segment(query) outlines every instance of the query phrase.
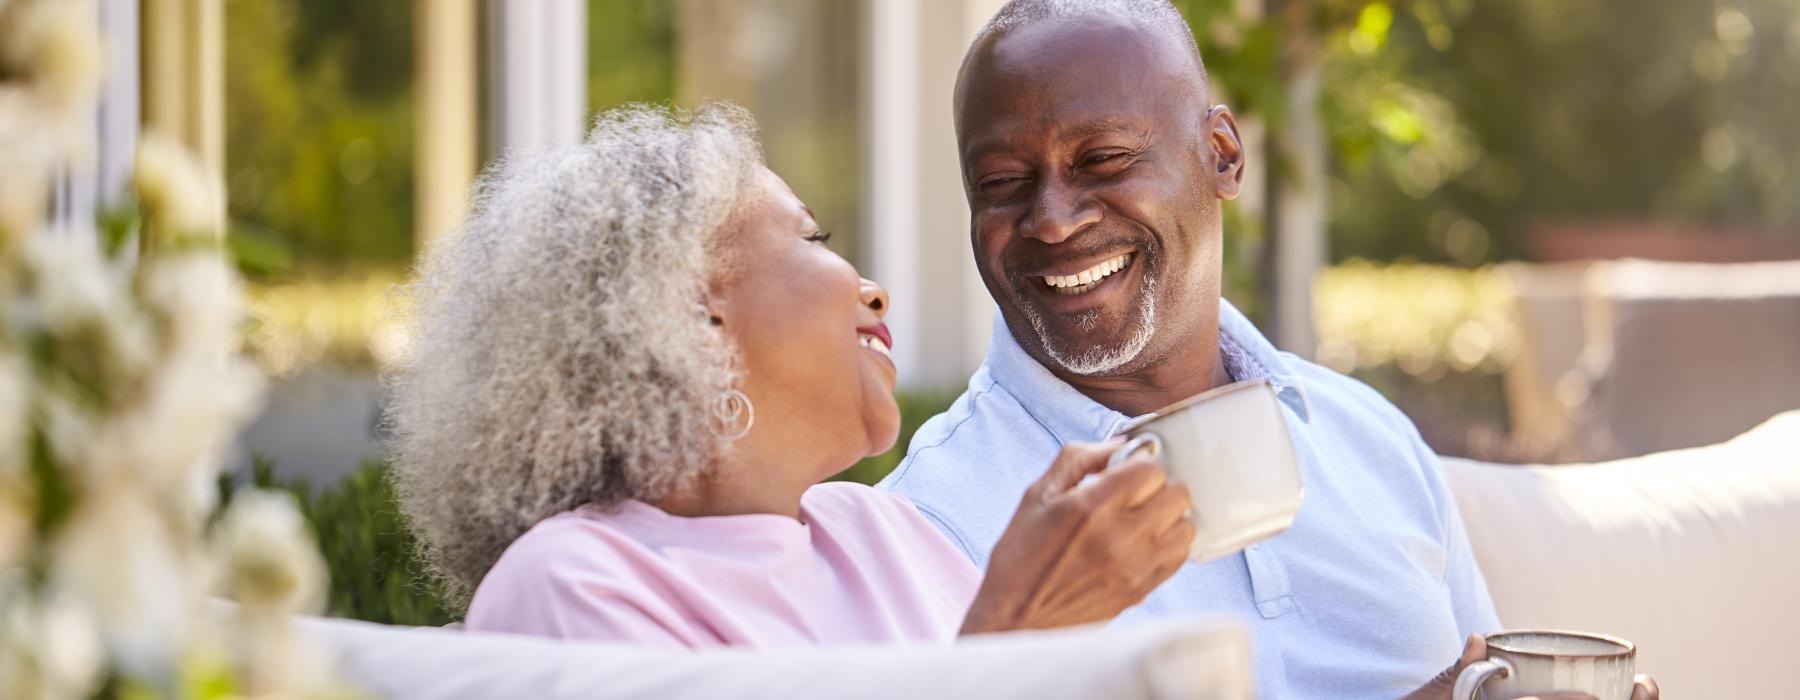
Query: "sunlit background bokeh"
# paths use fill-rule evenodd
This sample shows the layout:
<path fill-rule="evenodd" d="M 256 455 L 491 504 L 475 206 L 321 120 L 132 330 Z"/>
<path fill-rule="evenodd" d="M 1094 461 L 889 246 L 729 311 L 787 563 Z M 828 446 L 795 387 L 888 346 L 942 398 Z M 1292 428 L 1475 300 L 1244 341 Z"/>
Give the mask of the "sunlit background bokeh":
<path fill-rule="evenodd" d="M 291 615 L 321 613 L 383 623 L 436 626 L 453 620 L 397 507 L 385 460 L 381 368 L 408 355 L 404 285 L 415 261 L 458 224 L 479 171 L 512 151 L 576 144 L 595 113 L 622 104 L 734 100 L 756 114 L 768 160 L 834 234 L 830 244 L 890 291 L 902 424 L 899 444 L 840 475 L 869 483 L 894 468 L 918 424 L 947 407 L 984 356 L 995 310 L 973 268 L 950 114 L 953 77 L 968 42 L 1003 0 L 0 0 L 0 629 L 0 689 L 0 695 L 142 696 L 140 684 L 202 688 L 173 696 L 222 697 L 337 684 L 300 640 Z M 1209 63 L 1214 99 L 1232 106 L 1247 148 L 1248 182 L 1226 209 L 1224 292 L 1281 348 L 1363 380 L 1403 409 L 1438 454 L 1503 618 L 1619 632 L 1644 643 L 1646 667 L 1693 688 L 1777 682 L 1738 667 L 1779 668 L 1777 634 L 1792 615 L 1792 544 L 1800 482 L 1793 460 L 1800 396 L 1800 4 L 1788 0 L 1178 0 Z M 238 636 L 171 632 L 223 592 L 244 606 Z"/>
<path fill-rule="evenodd" d="M 52 97 L 98 88 L 92 128 L 72 120 L 81 136 L 49 193 L 0 187 L 0 223 L 45 213 L 54 236 L 99 231 L 125 273 L 137 266 L 131 186 L 133 154 L 152 144 L 192 162 L 194 214 L 227 228 L 226 249 L 249 283 L 243 343 L 269 381 L 227 464 L 232 479 L 293 492 L 330 569 L 330 613 L 374 621 L 438 625 L 450 616 L 429 588 L 385 477 L 380 367 L 407 355 L 403 285 L 414 261 L 457 224 L 480 168 L 512 150 L 576 144 L 595 112 L 630 102 L 737 101 L 757 115 L 769 163 L 814 210 L 838 251 L 889 289 L 904 430 L 897 447 L 854 466 L 842 477 L 872 482 L 894 466 L 915 426 L 948 405 L 984 355 L 995 311 L 972 265 L 950 112 L 953 77 L 968 42 L 1002 0 L 100 0 L 61 4 L 67 51 L 0 43 L 0 79 Z M 1800 404 L 1800 88 L 1800 6 L 1789 0 L 1181 0 L 1214 81 L 1213 97 L 1234 109 L 1249 153 L 1244 195 L 1226 207 L 1225 291 L 1281 348 L 1362 379 L 1402 408 L 1437 453 L 1503 463 L 1600 461 L 1721 442 Z M 10 154 L 58 130 L 0 122 Z"/>
<path fill-rule="evenodd" d="M 1800 402 L 1800 348 L 1800 267 L 1766 268 L 1763 289 L 1727 289 L 1740 264 L 1800 258 L 1800 7 L 1780 0 L 1550 2 L 1463 0 L 1265 2 L 1181 1 L 1208 60 L 1216 96 L 1238 114 L 1251 149 L 1249 192 L 1229 209 L 1227 293 L 1285 348 L 1365 379 L 1406 409 L 1439 452 L 1505 460 L 1598 459 L 1717 441 Z M 998 3 L 993 0 L 604 0 L 531 3 L 229 0 L 224 5 L 224 167 L 236 246 L 253 280 L 255 354 L 277 381 L 268 411 L 249 432 L 244 453 L 266 456 L 279 471 L 330 479 L 381 455 L 375 368 L 404 349 L 390 290 L 417 254 L 452 224 L 465 186 L 479 164 L 511 148 L 573 141 L 592 112 L 632 101 L 738 100 L 759 115 L 770 162 L 818 214 L 840 251 L 890 288 L 909 414 L 929 415 L 979 362 L 993 312 L 967 258 L 966 221 L 949 124 L 950 81 L 968 39 Z M 1727 266 L 1655 268 L 1693 286 L 1634 299 L 1611 283 L 1621 257 Z M 1735 338 L 1684 332 L 1679 321 L 1699 305 Z M 1698 374 L 1718 375 L 1711 395 L 1676 397 Z M 1616 385 L 1632 385 L 1630 401 L 1599 396 Z M 1640 345 L 1613 342 L 1622 329 L 1641 334 Z M 867 479 L 892 461 L 884 458 L 855 472 Z M 1695 399 L 1715 407 L 1695 417 Z"/>

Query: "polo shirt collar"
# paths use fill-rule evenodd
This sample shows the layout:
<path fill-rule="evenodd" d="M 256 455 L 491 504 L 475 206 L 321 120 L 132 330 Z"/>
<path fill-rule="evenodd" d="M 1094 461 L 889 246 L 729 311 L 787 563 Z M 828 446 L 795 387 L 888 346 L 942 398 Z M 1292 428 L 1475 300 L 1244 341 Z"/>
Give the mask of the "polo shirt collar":
<path fill-rule="evenodd" d="M 1049 371 L 1026 353 L 1013 337 L 1002 315 L 996 310 L 985 366 L 993 380 L 1019 401 L 1021 405 L 1061 443 L 1099 440 L 1111 435 L 1130 418 L 1087 397 Z M 1273 385 L 1281 402 L 1303 422 L 1310 421 L 1310 410 L 1304 390 L 1282 356 L 1245 316 L 1226 300 L 1221 298 L 1219 316 L 1221 358 L 1233 380 L 1268 379 Z"/>

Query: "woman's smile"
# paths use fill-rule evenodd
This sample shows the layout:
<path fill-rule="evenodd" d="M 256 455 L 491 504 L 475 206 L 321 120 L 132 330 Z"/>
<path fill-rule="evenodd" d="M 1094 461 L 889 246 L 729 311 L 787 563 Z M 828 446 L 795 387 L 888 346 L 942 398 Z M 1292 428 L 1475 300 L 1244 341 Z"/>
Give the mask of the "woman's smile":
<path fill-rule="evenodd" d="M 890 365 L 894 364 L 891 352 L 892 342 L 891 332 L 884 323 L 879 323 L 872 326 L 858 328 L 858 336 L 859 344 L 879 355 Z"/>

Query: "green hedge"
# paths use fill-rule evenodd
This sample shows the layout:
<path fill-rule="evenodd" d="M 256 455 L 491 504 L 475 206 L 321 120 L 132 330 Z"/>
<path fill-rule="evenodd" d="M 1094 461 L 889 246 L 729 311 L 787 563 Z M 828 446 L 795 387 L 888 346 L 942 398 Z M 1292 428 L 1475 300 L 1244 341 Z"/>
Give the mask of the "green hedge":
<path fill-rule="evenodd" d="M 449 608 L 438 595 L 435 584 L 427 577 L 416 541 L 400 515 L 385 461 L 369 461 L 335 485 L 315 489 L 304 479 L 277 479 L 269 462 L 258 459 L 253 480 L 259 488 L 291 491 L 313 529 L 330 573 L 327 615 L 391 624 L 412 625 L 442 625 L 454 619 Z"/>

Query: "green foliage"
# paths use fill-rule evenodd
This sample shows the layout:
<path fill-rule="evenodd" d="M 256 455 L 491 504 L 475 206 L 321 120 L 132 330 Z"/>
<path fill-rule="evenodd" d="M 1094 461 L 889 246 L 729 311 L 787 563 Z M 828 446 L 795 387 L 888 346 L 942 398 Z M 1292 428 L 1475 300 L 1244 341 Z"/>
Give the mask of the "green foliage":
<path fill-rule="evenodd" d="M 1790 196 L 1800 178 L 1800 132 L 1790 126 L 1800 107 L 1800 24 L 1791 0 L 1722 0 L 1647 4 L 1637 0 L 1481 2 L 1456 0 L 1178 0 L 1208 60 L 1212 79 L 1236 114 L 1272 125 L 1285 118 L 1284 63 L 1315 53 L 1325 69 L 1320 106 L 1333 153 L 1330 226 L 1332 259 L 1414 260 L 1472 265 L 1528 255 L 1525 238 L 1539 222 L 1592 220 L 1669 221 L 1791 231 L 1800 223 L 1800 201 Z M 1282 163 L 1265 161 L 1251 165 L 1281 175 Z"/>
<path fill-rule="evenodd" d="M 385 463 L 370 461 L 335 485 L 315 489 L 304 479 L 277 480 L 270 463 L 258 457 L 252 479 L 258 488 L 290 491 L 312 527 L 329 570 L 330 588 L 327 611 L 329 615 L 400 625 L 442 625 L 451 620 L 450 608 L 440 599 L 420 557 L 419 546 L 402 519 Z"/>
<path fill-rule="evenodd" d="M 1799 175 L 1800 137 L 1790 124 L 1800 108 L 1800 50 L 1794 49 L 1795 5 L 1785 0 L 1732 0 L 1647 4 L 1633 0 L 1604 0 L 1575 4 L 1540 2 L 1441 2 L 1399 4 L 1385 51 L 1365 56 L 1341 51 L 1327 78 L 1340 110 L 1330 121 L 1340 153 L 1333 207 L 1333 250 L 1335 257 L 1412 258 L 1468 264 L 1526 255 L 1524 239 L 1534 225 L 1547 220 L 1668 220 L 1767 228 L 1800 224 L 1800 206 L 1791 195 Z M 1411 114 L 1420 129 L 1394 129 L 1394 120 L 1369 119 L 1382 111 Z"/>
<path fill-rule="evenodd" d="M 227 4 L 227 173 L 234 248 L 251 276 L 274 276 L 294 266 L 313 267 L 351 262 L 393 266 L 406 264 L 413 255 L 413 3 L 350 0 L 234 0 Z M 588 7 L 589 108 L 602 109 L 633 101 L 667 102 L 675 93 L 675 3 L 670 0 L 593 0 Z"/>
<path fill-rule="evenodd" d="M 235 0 L 227 5 L 226 136 L 226 175 L 233 228 L 251 233 L 258 242 L 277 242 L 303 262 L 334 263 L 352 260 L 402 264 L 412 255 L 413 126 L 410 4 L 385 2 L 265 0 Z M 266 262 L 272 257 L 259 250 L 255 257 Z"/>
<path fill-rule="evenodd" d="M 591 113 L 632 102 L 668 102 L 676 93 L 676 68 L 675 3 L 670 0 L 600 0 L 589 3 L 587 10 L 588 104 Z"/>
<path fill-rule="evenodd" d="M 1488 268 L 1468 269 L 1445 266 L 1396 264 L 1379 266 L 1363 261 L 1353 261 L 1321 270 L 1315 283 L 1315 325 L 1320 335 L 1316 361 L 1341 372 L 1380 366 L 1395 366 L 1410 375 L 1429 381 L 1448 372 L 1498 373 L 1513 359 L 1517 343 L 1512 314 L 1513 294 L 1500 275 Z"/>

